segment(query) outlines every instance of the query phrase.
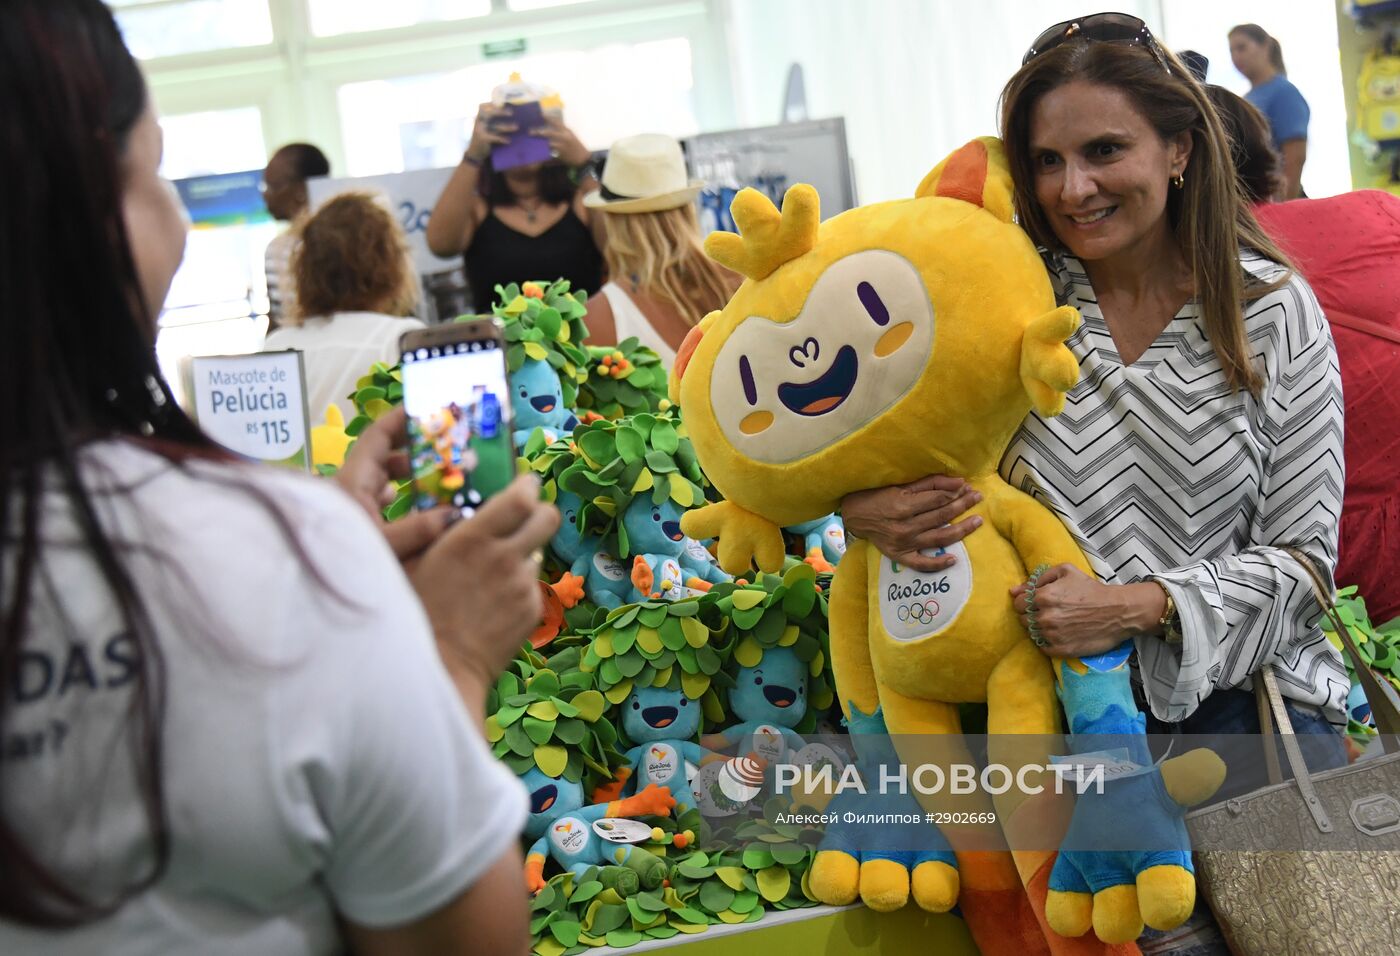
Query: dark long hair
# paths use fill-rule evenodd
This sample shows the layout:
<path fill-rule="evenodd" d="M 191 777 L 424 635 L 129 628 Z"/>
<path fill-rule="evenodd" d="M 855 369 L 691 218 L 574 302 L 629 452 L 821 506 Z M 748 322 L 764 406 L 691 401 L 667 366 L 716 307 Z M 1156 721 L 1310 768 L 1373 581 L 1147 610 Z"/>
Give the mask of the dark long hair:
<path fill-rule="evenodd" d="M 550 204 L 558 204 L 572 201 L 578 187 L 568 168 L 560 162 L 552 161 L 542 165 L 538 171 L 539 194 L 543 202 Z M 515 205 L 517 201 L 506 180 L 504 172 L 495 170 L 489 157 L 483 165 L 483 174 L 480 180 L 481 194 L 491 207 Z"/>
<path fill-rule="evenodd" d="M 1251 249 L 1286 267 L 1288 260 L 1259 226 L 1243 198 L 1235 172 L 1230 145 L 1220 119 L 1203 88 L 1171 52 L 1161 51 L 1169 70 L 1145 47 L 1133 44 L 1072 40 L 1049 50 L 1026 63 L 1008 82 L 1001 96 L 1001 129 L 1014 179 L 1016 211 L 1021 224 L 1037 244 L 1053 250 L 1061 247 L 1033 191 L 1035 172 L 1030 149 L 1031 120 L 1037 102 L 1050 91 L 1076 80 L 1122 91 L 1164 140 L 1189 132 L 1193 145 L 1180 189 L 1169 187 L 1166 211 L 1172 231 L 1191 272 L 1202 321 L 1231 387 L 1259 395 L 1263 382 L 1251 362 L 1249 343 L 1245 334 L 1242 304 L 1276 288 L 1282 281 L 1264 287 L 1249 280 L 1239 262 L 1241 249 Z"/>
<path fill-rule="evenodd" d="M 1282 164 L 1279 155 L 1273 147 L 1268 121 L 1259 110 L 1243 98 L 1221 86 L 1207 85 L 1207 94 L 1218 111 L 1231 142 L 1233 160 L 1246 198 L 1253 202 L 1270 202 L 1279 191 Z"/>
<path fill-rule="evenodd" d="M 1229 32 L 1230 37 L 1238 32 L 1243 34 L 1266 48 L 1272 66 L 1281 75 L 1287 74 L 1281 50 L 1281 44 L 1260 25 L 1253 23 L 1247 23 L 1235 26 Z"/>
<path fill-rule="evenodd" d="M 11 819 L 0 818 L 0 917 L 33 926 L 70 926 L 100 918 L 161 877 L 170 856 L 170 837 L 162 779 L 161 727 L 164 708 L 164 665 L 146 608 L 116 546 L 104 531 L 79 471 L 79 448 L 93 439 L 130 436 L 175 459 L 220 455 L 175 404 L 157 366 L 148 303 L 144 302 L 122 214 L 123 159 L 129 135 L 146 108 L 146 87 L 109 11 L 99 0 L 6 0 L 0 10 L 0 166 L 5 172 L 5 209 L 0 221 L 0 379 L 0 512 L 0 740 L 10 726 L 28 617 L 32 613 L 43 531 L 40 502 L 45 487 L 61 493 L 120 613 L 124 630 L 138 657 L 126 730 L 151 840 L 151 868 L 113 898 L 93 899 L 38 858 Z"/>

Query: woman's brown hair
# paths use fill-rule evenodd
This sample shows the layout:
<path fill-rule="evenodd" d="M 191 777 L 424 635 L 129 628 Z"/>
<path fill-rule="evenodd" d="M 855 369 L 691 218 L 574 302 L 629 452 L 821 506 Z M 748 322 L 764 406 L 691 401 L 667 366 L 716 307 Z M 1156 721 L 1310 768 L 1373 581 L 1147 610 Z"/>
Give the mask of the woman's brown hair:
<path fill-rule="evenodd" d="M 1219 113 L 1231 143 L 1233 160 L 1246 198 L 1253 202 L 1271 202 L 1282 190 L 1281 159 L 1273 147 L 1268 121 L 1259 110 L 1243 98 L 1222 86 L 1208 85 L 1206 89 L 1209 98 Z"/>
<path fill-rule="evenodd" d="M 351 193 L 333 197 L 305 223 L 292 261 L 297 305 L 293 323 L 315 316 L 329 316 L 338 312 L 371 311 L 395 315 L 409 314 L 418 301 L 419 285 L 402 229 L 392 215 L 369 193 Z"/>
<path fill-rule="evenodd" d="M 606 213 L 604 220 L 607 235 L 606 256 L 609 273 L 615 281 L 632 279 L 640 290 L 674 307 L 688 326 L 693 327 L 708 313 L 722 308 L 739 284 L 738 277 L 706 256 L 703 249 L 694 206 L 688 203 L 675 209 L 641 213 Z"/>
<path fill-rule="evenodd" d="M 1228 36 L 1240 33 L 1265 47 L 1268 53 L 1271 65 L 1280 75 L 1286 75 L 1287 71 L 1284 62 L 1279 41 L 1271 35 L 1260 25 L 1253 23 L 1247 23 L 1235 26 L 1229 32 Z"/>
<path fill-rule="evenodd" d="M 1251 280 L 1240 265 L 1241 249 L 1251 249 L 1288 268 L 1288 260 L 1258 225 L 1242 195 L 1232 160 L 1231 148 L 1220 119 L 1202 87 L 1174 55 L 1160 50 L 1169 71 L 1148 48 L 1133 44 L 1071 40 L 1030 60 L 1010 79 L 1001 96 L 1001 129 L 1013 175 L 1018 220 L 1037 244 L 1053 251 L 1062 248 L 1034 194 L 1035 171 L 1030 150 L 1031 119 L 1037 102 L 1050 91 L 1076 80 L 1119 90 L 1127 96 L 1164 141 L 1189 131 L 1192 148 L 1181 189 L 1169 188 L 1166 213 L 1177 242 L 1189 266 L 1202 320 L 1232 388 L 1259 394 L 1263 382 L 1251 361 L 1241 305 L 1277 288 L 1285 279 L 1267 285 Z"/>

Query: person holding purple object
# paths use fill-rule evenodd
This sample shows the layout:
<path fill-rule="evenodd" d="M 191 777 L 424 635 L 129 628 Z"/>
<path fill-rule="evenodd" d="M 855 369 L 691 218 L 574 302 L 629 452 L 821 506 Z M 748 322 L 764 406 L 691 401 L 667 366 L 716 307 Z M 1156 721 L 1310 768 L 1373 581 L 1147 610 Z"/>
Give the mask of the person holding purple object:
<path fill-rule="evenodd" d="M 507 104 L 487 103 L 479 107 L 468 148 L 435 206 L 426 231 L 429 248 L 440 257 L 463 256 L 475 313 L 490 313 L 496 286 L 544 278 L 567 278 L 574 288 L 596 293 L 602 285 L 604 236 L 601 217 L 593 214 L 582 202 L 584 196 L 600 187 L 592 169 L 592 154 L 558 116 Z M 551 157 L 512 166 L 513 158 L 529 158 L 543 140 Z M 541 125 L 522 130 L 517 120 L 535 117 Z"/>

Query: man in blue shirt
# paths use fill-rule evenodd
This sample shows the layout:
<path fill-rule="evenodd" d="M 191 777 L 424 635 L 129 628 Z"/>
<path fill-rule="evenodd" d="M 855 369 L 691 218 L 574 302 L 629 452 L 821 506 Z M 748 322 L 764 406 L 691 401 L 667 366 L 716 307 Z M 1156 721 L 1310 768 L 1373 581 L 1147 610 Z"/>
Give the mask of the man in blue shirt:
<path fill-rule="evenodd" d="M 1269 120 L 1274 147 L 1281 153 L 1285 186 L 1281 201 L 1301 197 L 1301 172 L 1306 159 L 1307 130 L 1310 114 L 1308 104 L 1300 92 L 1287 78 L 1279 42 L 1256 24 L 1243 24 L 1232 29 L 1229 36 L 1232 59 L 1235 66 L 1251 83 L 1251 89 L 1244 97 Z"/>

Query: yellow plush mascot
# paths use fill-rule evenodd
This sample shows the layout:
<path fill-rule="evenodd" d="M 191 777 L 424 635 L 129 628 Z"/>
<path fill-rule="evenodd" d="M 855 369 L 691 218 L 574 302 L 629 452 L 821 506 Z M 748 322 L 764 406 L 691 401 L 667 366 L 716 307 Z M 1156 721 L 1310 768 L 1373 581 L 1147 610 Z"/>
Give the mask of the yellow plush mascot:
<path fill-rule="evenodd" d="M 927 576 L 895 564 L 863 542 L 854 542 L 837 571 L 831 606 L 832 661 L 843 711 L 880 715 L 892 735 L 957 734 L 959 703 L 985 701 L 992 735 L 1054 735 L 1060 727 L 1057 691 L 1079 693 L 1078 710 L 1118 728 L 1137 715 L 1127 689 L 1126 648 L 1107 663 L 1051 662 L 1034 646 L 1015 613 L 1008 591 L 1041 565 L 1070 564 L 1092 574 L 1082 552 L 1054 515 L 997 476 L 998 461 L 1029 410 L 1056 415 L 1078 378 L 1077 361 L 1064 343 L 1080 321 L 1073 308 L 1056 306 L 1044 265 L 1026 235 L 1012 221 L 1012 180 L 999 141 L 981 138 L 959 149 L 930 173 L 912 199 L 857 208 L 820 225 L 816 192 L 801 184 L 788 191 L 781 213 L 762 194 L 746 189 L 733 204 L 741 235 L 712 234 L 706 251 L 748 278 L 724 310 L 707 316 L 682 346 L 672 381 L 701 464 L 726 501 L 687 514 L 684 531 L 696 538 L 718 537 L 721 564 L 733 574 L 782 562 L 781 528 L 833 512 L 845 494 L 940 473 L 965 477 L 984 500 L 972 510 L 985 524 L 950 550 L 956 561 L 946 572 Z M 1110 880 L 1064 880 L 1050 893 L 1054 850 L 978 851 L 944 827 L 957 851 L 961 909 L 983 953 L 1131 953 L 1143 923 L 1170 929 L 1188 916 L 1195 896 L 1188 854 L 1130 860 Z M 1180 804 L 1195 802 L 1219 785 L 1211 754 L 1164 765 L 1167 792 Z M 811 877 L 815 892 L 832 903 L 853 899 L 865 870 L 835 854 L 820 854 Z M 1003 831 L 1049 826 L 1044 806 L 1012 792 L 995 806 Z M 1007 765 L 1045 762 L 1041 753 L 992 753 Z M 1092 683 L 1096 671 L 1112 672 L 1112 692 Z M 945 886 L 927 898 L 950 899 Z"/>

